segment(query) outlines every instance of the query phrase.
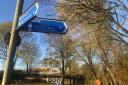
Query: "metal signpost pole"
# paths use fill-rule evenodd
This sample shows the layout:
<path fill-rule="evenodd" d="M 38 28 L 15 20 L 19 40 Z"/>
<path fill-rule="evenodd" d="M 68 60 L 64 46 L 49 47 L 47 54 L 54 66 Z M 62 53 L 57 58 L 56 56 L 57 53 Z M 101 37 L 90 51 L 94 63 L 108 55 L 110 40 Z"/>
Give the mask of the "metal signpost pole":
<path fill-rule="evenodd" d="M 20 33 L 15 29 L 17 29 L 18 21 L 19 16 L 21 15 L 23 6 L 24 0 L 17 0 L 17 3 L 15 13 L 13 24 L 12 28 L 11 33 L 10 41 L 8 50 L 7 55 L 5 66 L 3 77 L 2 81 L 2 85 L 10 85 L 10 78 L 13 71 L 14 65 L 13 60 L 15 56 L 16 47 L 17 35 Z"/>

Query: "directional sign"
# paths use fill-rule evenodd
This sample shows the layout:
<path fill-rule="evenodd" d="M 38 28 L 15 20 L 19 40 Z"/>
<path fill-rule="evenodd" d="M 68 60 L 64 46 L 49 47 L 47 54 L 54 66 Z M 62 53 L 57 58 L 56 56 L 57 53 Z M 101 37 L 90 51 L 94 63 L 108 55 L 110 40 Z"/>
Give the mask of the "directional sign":
<path fill-rule="evenodd" d="M 23 26 L 18 30 L 23 31 L 38 32 L 46 33 L 61 34 L 65 34 L 67 32 L 68 28 L 65 22 L 63 21 L 50 19 L 36 18 L 32 20 L 27 24 Z"/>
<path fill-rule="evenodd" d="M 39 2 L 37 2 L 33 5 L 22 15 L 21 16 L 19 19 L 18 23 L 18 27 L 20 27 L 25 24 L 25 23 L 29 21 L 34 17 L 35 17 L 39 8 Z"/>

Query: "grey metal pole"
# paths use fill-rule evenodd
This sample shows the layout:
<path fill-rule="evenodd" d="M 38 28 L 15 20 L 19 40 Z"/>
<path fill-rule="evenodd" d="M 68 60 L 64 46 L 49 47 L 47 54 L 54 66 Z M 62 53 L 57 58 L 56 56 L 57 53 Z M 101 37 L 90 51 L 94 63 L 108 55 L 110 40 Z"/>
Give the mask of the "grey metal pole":
<path fill-rule="evenodd" d="M 17 3 L 15 13 L 13 24 L 11 32 L 11 34 L 9 46 L 7 53 L 6 61 L 5 66 L 3 77 L 2 81 L 2 85 L 10 85 L 11 77 L 12 71 L 13 73 L 14 66 L 13 61 L 15 60 L 13 60 L 15 56 L 16 46 L 17 36 L 19 33 L 19 31 L 17 29 L 18 21 L 19 17 L 22 13 L 22 11 L 24 0 L 17 0 Z"/>

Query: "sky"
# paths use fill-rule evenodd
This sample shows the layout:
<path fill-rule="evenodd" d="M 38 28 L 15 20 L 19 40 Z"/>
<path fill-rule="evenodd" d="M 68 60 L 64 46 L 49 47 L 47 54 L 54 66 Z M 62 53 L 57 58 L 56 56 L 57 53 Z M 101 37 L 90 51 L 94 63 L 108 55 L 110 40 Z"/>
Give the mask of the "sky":
<path fill-rule="evenodd" d="M 0 0 L 0 12 L 1 10 L 0 15 L 0 23 L 11 21 L 13 21 L 14 14 L 16 5 L 16 0 L 10 0 L 12 1 L 8 0 Z M 23 0 L 25 1 L 24 4 L 24 9 L 28 7 L 29 7 L 30 3 L 31 5 L 32 0 Z"/>
<path fill-rule="evenodd" d="M 15 11 L 16 4 L 16 0 L 0 0 L 0 23 L 8 22 L 12 22 L 13 20 L 14 15 Z M 53 18 L 53 16 L 51 17 L 48 15 L 50 13 L 48 12 L 53 13 L 54 11 L 53 7 L 49 8 L 49 6 L 45 5 L 41 5 L 38 13 L 38 16 L 43 18 L 47 18 L 50 17 L 48 18 Z M 45 56 L 47 47 L 47 43 L 46 45 L 44 41 L 43 45 L 41 45 L 41 52 L 42 52 L 41 56 Z M 25 2 L 24 1 L 24 6 L 23 10 L 27 9 L 32 3 L 32 0 L 24 0 Z M 17 62 L 19 63 L 16 64 L 16 68 L 19 68 L 17 67 L 21 68 L 24 66 L 21 64 L 23 61 L 22 62 L 19 58 Z M 43 34 L 40 33 L 35 33 L 34 35 L 39 37 L 37 38 L 43 37 L 41 35 Z M 0 71 L 3 67 L 4 69 L 4 66 L 2 66 L 1 65 L 3 65 L 4 61 L 2 61 L 0 60 Z M 41 43 L 39 41 L 39 40 L 37 42 Z"/>
<path fill-rule="evenodd" d="M 15 8 L 16 1 L 15 3 L 16 0 L 11 0 L 11 3 L 10 0 L 0 0 L 0 11 L 1 9 L 0 16 L 0 23 L 7 22 L 8 21 L 12 21 L 13 19 Z M 8 2 L 10 3 L 7 3 Z"/>

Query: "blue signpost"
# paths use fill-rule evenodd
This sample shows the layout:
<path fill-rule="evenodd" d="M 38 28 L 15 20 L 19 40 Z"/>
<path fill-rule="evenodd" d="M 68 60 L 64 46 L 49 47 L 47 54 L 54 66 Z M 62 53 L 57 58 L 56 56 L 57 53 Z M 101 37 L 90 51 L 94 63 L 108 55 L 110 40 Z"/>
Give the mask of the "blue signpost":
<path fill-rule="evenodd" d="M 36 15 L 39 8 L 39 2 L 37 2 L 32 6 L 23 14 L 22 15 L 19 19 L 18 23 L 18 27 L 21 27 L 22 26 L 29 21 L 33 19 Z"/>
<path fill-rule="evenodd" d="M 27 24 L 26 24 L 19 29 L 20 31 L 24 31 L 37 32 L 47 33 L 60 34 L 65 34 L 67 32 L 68 28 L 65 22 L 60 20 L 46 19 L 40 18 L 36 18 L 32 20 Z"/>
<path fill-rule="evenodd" d="M 67 32 L 68 28 L 65 22 L 63 21 L 50 19 L 36 18 L 35 17 L 39 8 L 39 2 L 37 2 L 33 5 L 23 14 L 22 15 L 19 19 L 18 23 L 18 27 L 20 31 L 24 31 L 37 32 L 47 33 L 60 34 L 65 34 Z"/>

